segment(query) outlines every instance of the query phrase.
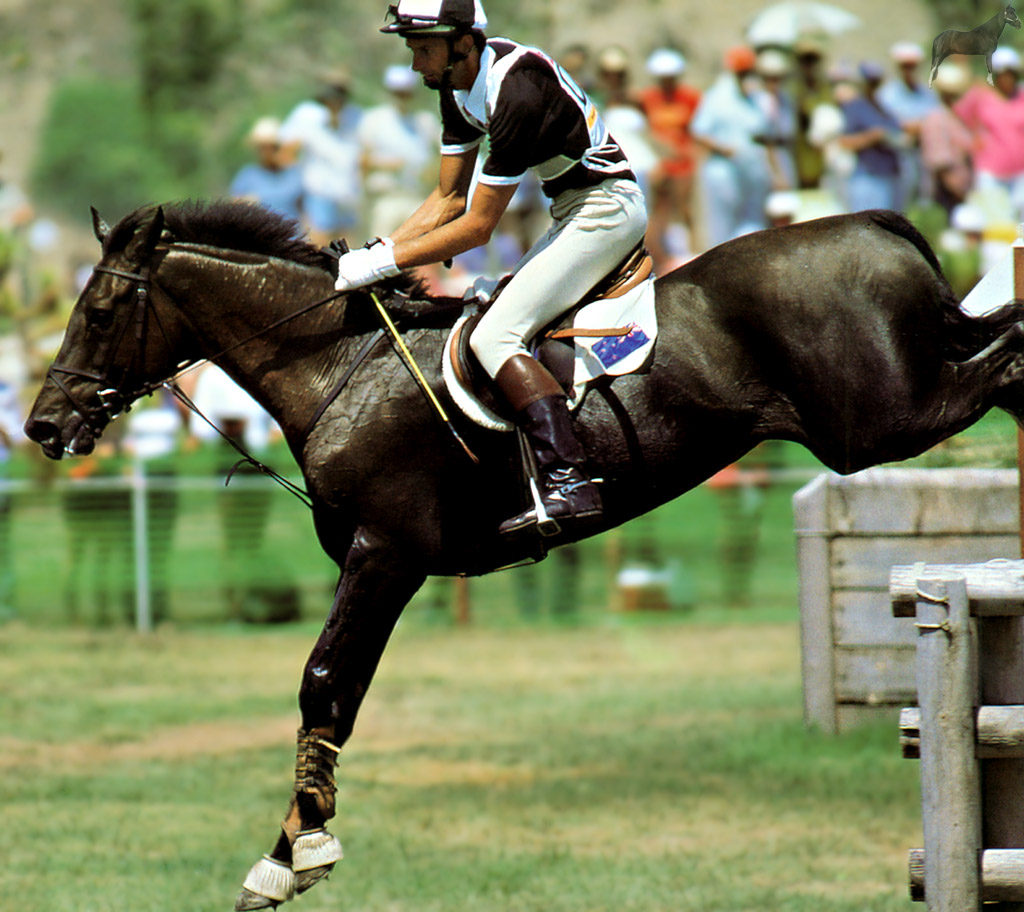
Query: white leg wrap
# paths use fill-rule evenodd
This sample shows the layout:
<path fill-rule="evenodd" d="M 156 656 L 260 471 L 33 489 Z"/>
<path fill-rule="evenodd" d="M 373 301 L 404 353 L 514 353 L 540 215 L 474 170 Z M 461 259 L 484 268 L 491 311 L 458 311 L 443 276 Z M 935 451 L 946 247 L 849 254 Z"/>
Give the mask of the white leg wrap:
<path fill-rule="evenodd" d="M 264 855 L 250 870 L 243 884 L 244 889 L 277 903 L 291 900 L 295 894 L 295 876 L 291 867 L 281 862 Z"/>
<path fill-rule="evenodd" d="M 322 828 L 299 833 L 292 847 L 293 869 L 296 873 L 335 863 L 343 858 L 343 851 L 339 840 Z"/>

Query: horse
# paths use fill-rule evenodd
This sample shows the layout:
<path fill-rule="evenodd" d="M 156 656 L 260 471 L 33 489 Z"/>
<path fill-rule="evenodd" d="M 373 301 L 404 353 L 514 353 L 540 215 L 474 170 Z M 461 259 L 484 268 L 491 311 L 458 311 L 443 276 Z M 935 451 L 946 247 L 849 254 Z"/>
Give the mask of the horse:
<path fill-rule="evenodd" d="M 431 388 L 479 460 L 467 459 L 380 328 L 369 291 L 334 293 L 330 258 L 301 238 L 297 225 L 257 207 L 233 201 L 142 207 L 111 228 L 93 213 L 102 254 L 72 311 L 62 345 L 31 409 L 24 431 L 51 458 L 88 453 L 113 415 L 199 359 L 213 359 L 277 420 L 301 471 L 320 545 L 341 569 L 333 603 L 301 675 L 295 779 L 290 803 L 273 848 L 247 875 L 235 909 L 272 908 L 321 880 L 341 857 L 341 845 L 325 826 L 335 814 L 334 767 L 400 612 L 429 575 L 482 574 L 541 554 L 540 536 L 499 537 L 497 526 L 525 500 L 515 435 L 473 425 L 453 408 L 440 375 L 441 350 L 462 301 L 430 296 L 412 281 L 374 286 Z M 995 406 L 1024 419 L 1024 302 L 1011 301 L 983 318 L 963 313 L 926 240 L 900 214 L 879 210 L 831 217 L 750 234 L 714 248 L 655 282 L 659 334 L 651 359 L 640 372 L 595 383 L 574 411 L 575 425 L 603 491 L 605 516 L 587 535 L 607 530 L 686 492 L 766 439 L 797 441 L 839 474 L 912 457 L 967 427 Z"/>
<path fill-rule="evenodd" d="M 1004 27 L 1008 24 L 1020 30 L 1022 24 L 1011 3 L 980 26 L 968 31 L 950 29 L 942 32 L 934 39 L 932 49 L 932 62 L 928 85 L 932 85 L 939 65 L 950 54 L 985 55 L 989 85 L 993 84 L 992 63 L 992 55 L 995 50 Z"/>

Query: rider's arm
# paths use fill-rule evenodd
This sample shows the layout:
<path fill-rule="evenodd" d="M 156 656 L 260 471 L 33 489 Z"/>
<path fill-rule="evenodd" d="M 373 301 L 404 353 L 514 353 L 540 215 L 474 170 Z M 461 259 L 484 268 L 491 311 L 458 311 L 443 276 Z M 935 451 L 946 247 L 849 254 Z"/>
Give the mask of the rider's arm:
<path fill-rule="evenodd" d="M 412 218 L 393 234 L 395 263 L 401 269 L 441 262 L 487 242 L 496 227 L 516 190 L 516 185 L 493 185 L 477 183 L 470 209 L 465 209 L 465 190 L 461 190 L 461 202 L 457 186 L 455 195 L 445 192 L 444 167 L 442 162 L 442 180 L 435 192 Z M 413 221 L 422 213 L 422 220 L 417 224 L 424 229 L 416 235 L 411 229 Z M 458 158 L 462 156 L 445 156 L 445 158 Z"/>
<path fill-rule="evenodd" d="M 441 156 L 439 183 L 421 206 L 390 235 L 396 244 L 416 238 L 453 220 L 464 213 L 478 150 L 474 148 L 466 152 Z"/>

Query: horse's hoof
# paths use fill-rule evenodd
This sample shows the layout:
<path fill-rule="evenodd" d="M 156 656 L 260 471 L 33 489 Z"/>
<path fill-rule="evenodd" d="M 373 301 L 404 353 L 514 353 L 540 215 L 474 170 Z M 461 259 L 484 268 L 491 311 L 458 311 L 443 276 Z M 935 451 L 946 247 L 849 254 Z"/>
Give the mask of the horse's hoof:
<path fill-rule="evenodd" d="M 314 886 L 321 880 L 327 878 L 336 865 L 330 864 L 306 870 L 296 874 L 296 894 L 302 894 Z"/>
<path fill-rule="evenodd" d="M 235 912 L 249 912 L 253 910 L 275 908 L 281 903 L 293 899 L 297 882 L 291 866 L 265 855 L 250 869 L 235 903 Z"/>
<path fill-rule="evenodd" d="M 342 846 L 336 837 L 323 828 L 299 833 L 292 847 L 293 862 L 292 866 L 296 877 L 295 888 L 297 893 L 302 893 L 330 874 L 336 862 L 343 858 Z"/>
<path fill-rule="evenodd" d="M 250 910 L 271 909 L 275 909 L 279 904 L 278 902 L 257 894 L 243 887 L 236 898 L 234 908 L 235 912 L 250 912 Z"/>

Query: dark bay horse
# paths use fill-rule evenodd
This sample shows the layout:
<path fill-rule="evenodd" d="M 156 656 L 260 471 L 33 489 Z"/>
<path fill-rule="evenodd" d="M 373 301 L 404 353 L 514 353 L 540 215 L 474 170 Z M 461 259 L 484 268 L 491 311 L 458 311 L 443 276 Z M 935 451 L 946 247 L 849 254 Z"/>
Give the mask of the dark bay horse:
<path fill-rule="evenodd" d="M 1008 24 L 1015 28 L 1019 29 L 1023 26 L 1013 6 L 1009 4 L 998 13 L 981 25 L 971 30 L 965 31 L 950 29 L 942 32 L 934 39 L 932 49 L 932 62 L 928 85 L 931 86 L 939 66 L 944 59 L 952 54 L 975 55 L 985 55 L 988 74 L 988 83 L 993 84 L 992 65 L 992 55 L 996 49 L 1004 27 Z"/>
<path fill-rule="evenodd" d="M 530 555 L 534 543 L 500 539 L 497 525 L 522 505 L 513 436 L 464 423 L 446 397 L 438 363 L 456 302 L 443 299 L 413 301 L 422 316 L 404 319 L 403 337 L 481 462 L 477 466 L 458 448 L 391 347 L 380 337 L 311 430 L 311 419 L 378 327 L 367 293 L 356 292 L 305 310 L 332 295 L 333 281 L 326 256 L 296 237 L 296 226 L 255 207 L 226 203 L 141 209 L 111 229 L 94 217 L 103 254 L 71 315 L 64 342 L 32 409 L 25 431 L 52 458 L 88 452 L 114 412 L 197 358 L 212 357 L 279 422 L 305 479 L 319 541 L 341 570 L 335 601 L 304 669 L 299 696 L 301 719 L 293 797 L 276 846 L 250 873 L 236 908 L 269 908 L 317 882 L 341 855 L 324 824 L 334 813 L 334 760 L 347 737 L 395 622 L 427 575 L 482 574 Z M 660 334 L 650 368 L 591 391 L 577 412 L 578 431 L 604 489 L 606 530 L 685 492 L 769 437 L 800 442 L 838 473 L 914 456 L 967 427 L 995 405 L 1024 417 L 1024 306 L 1011 302 L 989 316 L 975 319 L 962 313 L 926 242 L 905 219 L 876 210 L 751 234 L 716 248 L 656 282 Z"/>

